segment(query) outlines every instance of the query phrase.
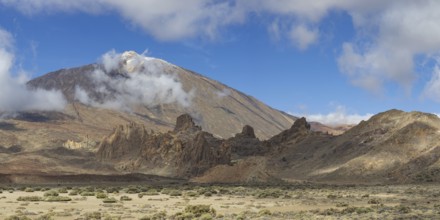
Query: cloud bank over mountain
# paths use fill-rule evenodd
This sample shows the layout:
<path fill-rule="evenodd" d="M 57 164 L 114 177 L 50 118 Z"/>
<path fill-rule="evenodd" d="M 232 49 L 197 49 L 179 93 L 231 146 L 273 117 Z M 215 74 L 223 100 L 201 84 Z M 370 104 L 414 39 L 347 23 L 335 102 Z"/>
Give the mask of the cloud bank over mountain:
<path fill-rule="evenodd" d="M 75 98 L 82 103 L 96 107 L 106 108 L 127 111 L 131 111 L 131 105 L 140 104 L 150 107 L 161 104 L 165 104 L 176 103 L 183 107 L 190 107 L 193 91 L 186 92 L 183 87 L 176 74 L 165 70 L 173 65 L 162 60 L 141 55 L 131 51 L 122 53 L 118 53 L 111 51 L 101 57 L 100 64 L 104 69 L 97 69 L 91 73 L 90 78 L 93 82 L 99 95 L 100 99 L 92 97 L 84 88 L 76 87 Z M 117 75 L 112 75 L 112 73 L 117 73 Z"/>
<path fill-rule="evenodd" d="M 343 125 L 353 125 L 357 124 L 363 120 L 368 120 L 371 116 L 372 118 L 373 114 L 369 113 L 363 115 L 359 114 L 350 113 L 345 106 L 341 105 L 337 105 L 339 106 L 335 106 L 335 108 L 333 111 L 326 114 L 312 114 L 296 113 L 292 113 L 292 115 L 303 117 L 305 117 L 308 121 L 319 122 L 323 124 L 334 126 Z"/>
<path fill-rule="evenodd" d="M 26 84 L 28 78 L 24 72 L 13 74 L 12 69 L 14 64 L 13 43 L 13 36 L 8 32 L 0 28 L 0 114 L 10 114 L 15 112 L 32 110 L 55 111 L 59 111 L 63 110 L 67 102 L 60 91 L 37 89 L 29 89 Z"/>
<path fill-rule="evenodd" d="M 440 1 L 432 0 L 413 1 L 409 0 L 391 0 L 387 1 L 377 0 L 368 1 L 360 0 L 347 1 L 343 0 L 315 1 L 289 0 L 270 1 L 262 0 L 236 0 L 226 1 L 204 0 L 151 0 L 147 1 L 129 0 L 122 1 L 116 0 L 82 0 L 74 1 L 52 0 L 0 0 L 0 4 L 17 9 L 23 13 L 32 16 L 36 14 L 48 14 L 66 12 L 78 12 L 95 14 L 116 13 L 135 26 L 139 27 L 157 39 L 163 41 L 178 41 L 190 38 L 215 39 L 221 39 L 222 32 L 227 31 L 229 27 L 245 24 L 252 19 L 260 19 L 259 14 L 269 14 L 269 21 L 265 23 L 269 33 L 274 39 L 288 41 L 300 50 L 305 50 L 319 44 L 325 34 L 320 31 L 320 25 L 327 16 L 332 13 L 342 13 L 351 17 L 355 35 L 354 39 L 347 40 L 340 46 L 340 50 L 336 60 L 341 71 L 353 85 L 378 94 L 384 92 L 386 84 L 398 84 L 409 94 L 421 74 L 416 71 L 419 61 L 433 61 L 432 71 L 439 65 L 436 58 L 440 55 L 440 15 Z M 434 94 L 426 97 L 435 100 L 440 100 L 439 95 Z M 433 87 L 431 82 L 425 87 L 427 92 Z M 431 81 L 437 79 L 434 70 Z"/>

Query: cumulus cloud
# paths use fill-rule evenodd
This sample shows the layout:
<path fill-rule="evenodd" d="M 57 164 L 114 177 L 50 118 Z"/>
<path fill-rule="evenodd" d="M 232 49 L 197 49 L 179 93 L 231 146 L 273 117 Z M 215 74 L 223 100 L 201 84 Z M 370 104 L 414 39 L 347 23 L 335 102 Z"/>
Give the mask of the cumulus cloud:
<path fill-rule="evenodd" d="M 63 110 L 66 104 L 64 97 L 60 91 L 51 91 L 40 89 L 29 89 L 26 85 L 27 78 L 22 73 L 15 77 L 11 72 L 14 63 L 13 46 L 13 39 L 9 32 L 8 32 L 0 28 L 0 114 L 11 113 L 22 111 L 36 110 L 51 111 L 59 111 Z"/>
<path fill-rule="evenodd" d="M 74 1 L 52 0 L 0 0 L 0 4 L 16 8 L 26 14 L 34 14 L 44 12 L 73 12 L 78 11 L 90 13 L 116 12 L 136 26 L 140 27 L 148 33 L 160 40 L 180 40 L 188 38 L 206 37 L 212 39 L 216 38 L 221 29 L 233 25 L 245 23 L 248 18 L 258 19 L 260 14 L 270 14 L 267 31 L 274 40 L 290 40 L 299 50 L 304 50 L 319 41 L 321 33 L 319 27 L 322 21 L 331 13 L 347 13 L 351 18 L 356 34 L 354 39 L 348 40 L 341 45 L 341 52 L 337 60 L 340 70 L 355 85 L 376 93 L 384 92 L 384 85 L 390 83 L 398 83 L 409 93 L 417 77 L 415 59 L 425 58 L 430 60 L 430 55 L 440 51 L 440 2 L 436 0 L 422 0 L 418 1 L 408 0 L 351 0 L 332 0 L 320 1 L 286 0 L 271 1 L 263 0 L 232 0 L 228 1 L 206 0 L 150 0 L 146 1 L 132 0 L 97 0 L 93 1 L 83 0 Z"/>
<path fill-rule="evenodd" d="M 304 117 L 309 121 L 319 122 L 323 124 L 332 126 L 343 125 L 348 125 L 357 124 L 361 121 L 363 120 L 367 120 L 374 115 L 369 113 L 363 115 L 357 114 L 349 114 L 344 106 L 337 106 L 334 111 L 327 114 L 294 114 L 292 115 L 297 115 L 301 117 Z"/>
<path fill-rule="evenodd" d="M 242 13 L 232 8 L 231 4 L 227 1 L 205 0 L 150 0 L 146 1 L 134 0 L 94 0 L 96 1 L 86 0 L 69 1 L 61 0 L 0 0 L 0 2 L 7 6 L 16 8 L 24 13 L 32 15 L 37 13 L 46 12 L 72 12 L 77 11 L 95 14 L 110 11 L 115 11 L 128 21 L 140 27 L 160 40 L 169 41 L 192 37 L 206 37 L 212 39 L 216 38 L 218 29 L 226 25 L 243 21 Z"/>
<path fill-rule="evenodd" d="M 350 79 L 354 84 L 372 91 L 379 91 L 385 82 L 395 82 L 399 84 L 408 91 L 411 89 L 413 83 L 417 78 L 414 68 L 416 56 L 423 55 L 428 55 L 440 51 L 440 23 L 437 22 L 440 18 L 438 11 L 440 7 L 440 1 L 400 1 L 398 2 L 388 3 L 386 8 L 381 10 L 367 13 L 365 12 L 356 12 L 354 20 L 358 30 L 359 40 L 351 43 L 344 43 L 342 53 L 338 60 L 339 66 L 342 72 L 348 75 Z M 375 19 L 367 19 L 374 14 Z M 360 34 L 370 32 L 364 36 Z"/>
<path fill-rule="evenodd" d="M 103 67 L 97 69 L 91 73 L 90 78 L 94 84 L 94 92 L 98 95 L 93 95 L 85 89 L 78 86 L 75 91 L 75 98 L 79 101 L 85 104 L 97 107 L 114 109 L 126 111 L 130 111 L 133 105 L 139 104 L 151 107 L 160 104 L 165 104 L 176 103 L 185 108 L 190 106 L 194 91 L 186 92 L 177 75 L 170 71 L 171 64 L 166 63 L 165 61 L 140 55 L 132 51 L 123 53 L 118 53 L 111 51 L 102 56 L 100 64 Z"/>

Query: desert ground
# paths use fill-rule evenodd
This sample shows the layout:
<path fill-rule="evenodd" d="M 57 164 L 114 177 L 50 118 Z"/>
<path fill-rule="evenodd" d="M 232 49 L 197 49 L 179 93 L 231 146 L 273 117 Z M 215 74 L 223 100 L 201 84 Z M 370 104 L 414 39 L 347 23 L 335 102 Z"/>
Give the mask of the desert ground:
<path fill-rule="evenodd" d="M 358 186 L 350 185 L 340 186 L 309 184 L 266 186 L 199 185 L 185 184 L 162 186 L 154 186 L 142 184 L 136 185 L 86 186 L 2 186 L 0 197 L 0 219 L 397 219 L 440 219 L 440 185 L 428 185 Z"/>

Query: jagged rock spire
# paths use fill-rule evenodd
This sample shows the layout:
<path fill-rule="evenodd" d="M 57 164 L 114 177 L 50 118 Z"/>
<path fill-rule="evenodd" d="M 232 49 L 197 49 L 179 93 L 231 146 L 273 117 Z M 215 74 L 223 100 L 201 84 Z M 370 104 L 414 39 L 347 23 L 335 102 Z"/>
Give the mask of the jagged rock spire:
<path fill-rule="evenodd" d="M 184 131 L 188 130 L 197 131 L 201 130 L 200 126 L 197 126 L 194 122 L 192 117 L 188 114 L 183 114 L 178 117 L 176 121 L 176 125 L 174 129 L 174 132 Z"/>

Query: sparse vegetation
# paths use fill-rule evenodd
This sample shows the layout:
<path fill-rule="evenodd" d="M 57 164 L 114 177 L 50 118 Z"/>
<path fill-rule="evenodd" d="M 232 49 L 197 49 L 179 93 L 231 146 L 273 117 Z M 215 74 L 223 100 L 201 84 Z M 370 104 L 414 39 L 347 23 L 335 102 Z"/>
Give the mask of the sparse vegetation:
<path fill-rule="evenodd" d="M 8 217 L 4 219 L 6 220 L 30 220 L 32 219 L 24 215 L 13 215 L 12 216 L 8 216 Z"/>
<path fill-rule="evenodd" d="M 96 193 L 96 198 L 100 199 L 104 199 L 108 197 L 106 193 L 100 192 L 98 193 Z"/>
<path fill-rule="evenodd" d="M 45 198 L 46 197 L 53 196 L 58 196 L 59 195 L 58 192 L 54 191 L 48 191 L 44 193 Z"/>
<path fill-rule="evenodd" d="M 173 190 L 169 192 L 169 195 L 172 196 L 182 196 L 182 192 L 178 190 Z"/>
<path fill-rule="evenodd" d="M 95 192 L 92 192 L 86 191 L 84 192 L 83 192 L 79 195 L 84 196 L 95 196 Z"/>
<path fill-rule="evenodd" d="M 69 197 L 63 196 L 50 196 L 46 198 L 45 201 L 50 202 L 65 202 L 73 200 Z"/>
<path fill-rule="evenodd" d="M 133 199 L 130 197 L 125 195 L 120 197 L 120 201 L 130 201 Z"/>
<path fill-rule="evenodd" d="M 58 188 L 58 193 L 63 194 L 64 193 L 68 193 L 68 192 L 67 188 L 60 188 L 59 190 Z"/>
<path fill-rule="evenodd" d="M 30 201 L 34 202 L 38 201 L 42 201 L 45 199 L 39 196 L 21 196 L 17 198 L 17 201 Z"/>
<path fill-rule="evenodd" d="M 215 219 L 372 219 L 394 219 L 399 218 L 410 219 L 414 218 L 433 219 L 440 219 L 439 186 L 391 186 L 349 187 L 312 185 L 298 186 L 255 186 L 251 187 L 241 186 L 170 186 L 164 189 L 151 187 L 143 185 L 124 188 L 113 188 L 120 193 L 107 193 L 110 187 L 54 188 L 44 191 L 37 191 L 32 187 L 28 187 L 21 191 L 13 191 L 21 195 L 16 197 L 12 194 L 3 194 L 0 202 L 3 206 L 3 210 L 11 210 L 0 214 L 0 219 L 26 219 L 25 217 L 41 220 L 64 218 L 81 219 Z M 85 212 L 80 209 L 75 208 L 76 204 L 96 207 L 95 212 Z M 126 193 L 129 188 L 142 191 L 136 195 Z M 71 196 L 63 196 L 59 192 L 66 188 Z M 88 197 L 81 197 L 80 194 L 96 196 L 99 200 Z M 61 207 L 51 202 L 64 202 Z M 285 212 L 273 207 L 284 207 Z M 132 200 L 132 203 L 125 202 Z"/>
<path fill-rule="evenodd" d="M 116 199 L 112 197 L 113 198 L 106 198 L 101 201 L 104 203 L 116 203 L 117 201 L 117 199 Z"/>
<path fill-rule="evenodd" d="M 68 195 L 70 196 L 74 196 L 78 195 L 78 190 L 71 190 Z"/>
<path fill-rule="evenodd" d="M 215 215 L 216 217 L 216 211 L 215 209 L 210 207 L 210 205 L 188 205 L 190 206 L 186 206 L 184 211 L 185 213 L 189 213 L 194 215 L 194 217 L 200 217 L 205 214 L 209 214 L 214 217 Z"/>

